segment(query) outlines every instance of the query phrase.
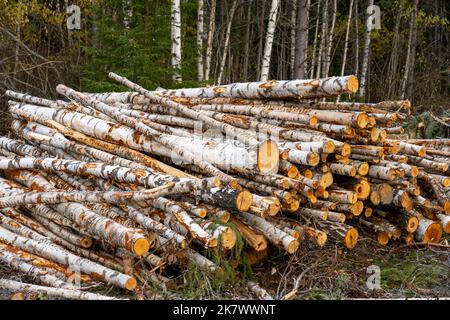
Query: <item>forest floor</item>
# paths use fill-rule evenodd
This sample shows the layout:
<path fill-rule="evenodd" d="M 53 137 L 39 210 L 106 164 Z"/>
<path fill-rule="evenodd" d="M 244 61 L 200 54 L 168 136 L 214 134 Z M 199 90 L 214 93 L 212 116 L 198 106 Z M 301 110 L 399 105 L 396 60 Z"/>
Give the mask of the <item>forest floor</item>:
<path fill-rule="evenodd" d="M 242 267 L 233 272 L 229 270 L 220 275 L 209 275 L 192 266 L 174 277 L 174 286 L 168 289 L 166 294 L 160 289 L 149 286 L 144 290 L 144 297 L 153 298 L 145 292 L 155 292 L 168 299 L 247 299 L 254 296 L 246 289 L 243 281 L 239 280 L 243 277 L 256 281 L 274 297 L 279 299 L 287 295 L 294 299 L 364 299 L 371 298 L 386 299 L 401 298 L 437 298 L 450 297 L 450 249 L 444 247 L 424 246 L 407 246 L 400 244 L 393 244 L 382 248 L 370 238 L 361 239 L 353 250 L 348 250 L 336 245 L 329 244 L 320 249 L 302 245 L 296 254 L 288 256 L 274 248 L 261 265 L 252 268 L 252 272 L 244 271 Z M 111 286 L 100 285 L 94 291 L 98 293 L 123 298 L 135 299 L 135 296 Z M 18 279 L 17 273 L 13 272 L 4 266 L 0 266 L 0 277 Z M 450 238 L 447 234 L 440 244 L 449 245 Z M 0 291 L 0 299 L 8 299 L 9 293 Z M 46 297 L 33 296 L 32 299 L 46 299 Z M 380 280 L 378 289 L 376 280 Z M 375 274 L 379 269 L 379 277 Z M 22 281 L 27 282 L 26 276 Z"/>

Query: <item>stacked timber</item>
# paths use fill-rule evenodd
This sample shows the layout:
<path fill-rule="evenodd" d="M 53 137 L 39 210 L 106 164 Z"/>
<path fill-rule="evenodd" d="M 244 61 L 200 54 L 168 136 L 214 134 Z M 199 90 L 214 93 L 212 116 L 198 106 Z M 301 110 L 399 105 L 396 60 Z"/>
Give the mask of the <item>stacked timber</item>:
<path fill-rule="evenodd" d="M 102 299 L 84 290 L 94 282 L 101 281 L 126 290 L 140 292 L 144 283 L 150 282 L 164 291 L 174 283 L 165 271 L 173 263 L 182 268 L 192 263 L 206 272 L 221 272 L 222 266 L 214 263 L 216 255 L 227 257 L 246 256 L 250 264 L 264 261 L 270 244 L 291 255 L 301 248 L 323 247 L 328 241 L 353 249 L 361 233 L 383 245 L 398 241 L 439 242 L 443 232 L 450 232 L 450 143 L 446 140 L 400 140 L 401 122 L 409 115 L 411 106 L 408 101 L 386 101 L 375 103 L 330 102 L 323 99 L 358 91 L 358 80 L 353 76 L 320 79 L 239 83 L 214 87 L 150 91 L 112 72 L 109 77 L 129 88 L 130 92 L 104 93 L 82 93 L 60 84 L 56 90 L 67 100 L 50 100 L 10 91 L 9 111 L 14 119 L 11 125 L 11 137 L 0 137 L 0 260 L 19 272 L 31 276 L 38 284 L 23 285 L 10 280 L 0 280 L 0 287 L 13 291 L 29 291 L 67 298 Z M 271 297 L 256 282 L 248 282 L 248 289 L 261 299 Z M 244 242 L 244 255 L 232 255 L 239 242 Z M 74 270 L 78 270 L 78 286 L 73 285 Z"/>

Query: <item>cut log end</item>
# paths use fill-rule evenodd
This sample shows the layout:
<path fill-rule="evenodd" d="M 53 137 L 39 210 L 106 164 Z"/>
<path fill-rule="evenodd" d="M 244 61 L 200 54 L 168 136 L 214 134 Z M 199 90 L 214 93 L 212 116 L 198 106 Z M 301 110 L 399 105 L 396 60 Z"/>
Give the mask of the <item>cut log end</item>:
<path fill-rule="evenodd" d="M 365 181 L 361 181 L 361 183 L 358 183 L 355 189 L 356 193 L 357 191 L 358 200 L 366 200 L 369 196 L 371 192 L 371 189 L 370 184 Z"/>
<path fill-rule="evenodd" d="M 370 200 L 372 204 L 376 206 L 380 203 L 381 199 L 380 194 L 378 191 L 375 190 L 370 193 Z"/>
<path fill-rule="evenodd" d="M 318 231 L 316 234 L 315 239 L 316 239 L 316 243 L 319 247 L 323 247 L 326 243 L 327 241 L 327 237 L 328 237 L 326 233 L 322 231 Z"/>
<path fill-rule="evenodd" d="M 418 155 L 419 157 L 423 157 L 426 156 L 427 152 L 426 153 L 426 148 L 423 146 L 421 146 L 418 151 Z"/>
<path fill-rule="evenodd" d="M 138 256 L 141 256 L 148 252 L 150 248 L 150 242 L 148 239 L 144 238 L 140 238 L 135 241 L 133 248 L 132 248 L 134 253 Z"/>
<path fill-rule="evenodd" d="M 309 120 L 309 125 L 311 126 L 315 126 L 318 122 L 318 118 L 315 116 L 311 116 Z"/>
<path fill-rule="evenodd" d="M 325 188 L 326 188 L 332 185 L 334 180 L 333 177 L 333 175 L 329 172 L 324 174 L 323 174 L 320 181 L 319 186 Z"/>
<path fill-rule="evenodd" d="M 330 154 L 334 152 L 335 150 L 335 144 L 331 141 L 326 141 L 324 144 L 323 148 L 323 152 L 326 154 Z"/>
<path fill-rule="evenodd" d="M 303 176 L 309 179 L 312 179 L 313 177 L 313 173 L 310 169 L 306 169 L 303 173 Z"/>
<path fill-rule="evenodd" d="M 213 238 L 208 238 L 206 242 L 206 246 L 210 248 L 216 248 L 218 244 L 218 243 L 217 239 Z"/>
<path fill-rule="evenodd" d="M 363 212 L 364 208 L 364 203 L 361 201 L 357 201 L 356 203 L 351 206 L 351 211 L 354 216 L 358 216 Z"/>
<path fill-rule="evenodd" d="M 310 166 L 317 166 L 319 164 L 320 160 L 320 156 L 319 154 L 315 152 L 311 152 L 308 156 L 307 161 Z"/>
<path fill-rule="evenodd" d="M 137 286 L 137 282 L 135 278 L 131 278 L 127 280 L 125 285 L 126 289 L 130 291 L 134 291 L 135 290 Z"/>
<path fill-rule="evenodd" d="M 9 299 L 10 300 L 25 300 L 25 294 L 22 292 L 17 292 L 13 294 Z"/>
<path fill-rule="evenodd" d="M 443 209 L 446 214 L 450 214 L 450 200 L 446 200 L 443 206 Z"/>
<path fill-rule="evenodd" d="M 348 194 L 348 200 L 350 204 L 355 204 L 358 200 L 357 194 L 356 192 L 352 192 Z"/>
<path fill-rule="evenodd" d="M 237 239 L 237 237 L 234 231 L 230 228 L 225 228 L 227 229 L 222 232 L 220 242 L 221 240 L 221 245 L 224 249 L 229 250 L 230 250 L 235 246 Z"/>
<path fill-rule="evenodd" d="M 341 148 L 340 152 L 342 156 L 346 157 L 350 155 L 351 153 L 351 148 L 350 144 L 346 143 L 344 143 Z"/>
<path fill-rule="evenodd" d="M 364 210 L 364 215 L 365 217 L 369 217 L 372 216 L 373 212 L 373 209 L 369 207 Z"/>
<path fill-rule="evenodd" d="M 369 170 L 369 164 L 367 162 L 363 162 L 360 166 L 359 164 L 358 170 L 358 174 L 362 176 L 364 176 L 368 174 Z"/>
<path fill-rule="evenodd" d="M 409 217 L 406 228 L 408 232 L 412 234 L 413 233 L 417 230 L 419 223 L 419 221 L 417 217 L 413 216 L 411 217 Z"/>
<path fill-rule="evenodd" d="M 427 228 L 425 231 L 422 241 L 428 243 L 428 242 L 433 243 L 438 243 L 440 240 L 442 236 L 443 231 L 442 226 L 438 223 L 431 223 Z"/>
<path fill-rule="evenodd" d="M 384 232 L 378 232 L 377 235 L 377 241 L 380 245 L 385 246 L 388 244 L 389 240 L 390 239 L 388 234 Z"/>
<path fill-rule="evenodd" d="M 274 141 L 268 140 L 261 143 L 258 148 L 257 158 L 257 162 L 258 170 L 262 173 L 276 173 L 278 170 L 280 153 L 277 145 Z"/>
<path fill-rule="evenodd" d="M 287 248 L 287 252 L 290 254 L 292 254 L 296 252 L 298 250 L 299 246 L 299 241 L 295 240 L 294 240 L 290 242 Z"/>
<path fill-rule="evenodd" d="M 359 88 L 359 82 L 357 77 L 353 75 L 352 75 L 348 77 L 346 89 L 350 92 L 353 93 L 357 92 Z"/>
<path fill-rule="evenodd" d="M 290 212 L 294 212 L 298 210 L 300 206 L 300 201 L 296 200 L 293 200 L 292 202 L 288 204 L 287 210 Z"/>
<path fill-rule="evenodd" d="M 287 170 L 286 175 L 290 178 L 294 178 L 292 179 L 298 178 L 300 174 L 297 167 L 296 166 L 292 166 Z"/>
<path fill-rule="evenodd" d="M 92 247 L 93 243 L 93 242 L 92 238 L 91 238 L 87 236 L 83 236 L 81 239 L 80 244 L 82 247 L 87 249 L 88 248 Z"/>
<path fill-rule="evenodd" d="M 240 191 L 236 199 L 236 208 L 240 211 L 244 212 L 248 211 L 250 207 L 252 204 L 252 195 L 249 191 L 245 190 L 241 190 L 243 191 Z"/>
<path fill-rule="evenodd" d="M 345 246 L 349 249 L 353 249 L 356 245 L 358 240 L 358 232 L 356 228 L 351 228 L 346 232 L 345 236 L 344 241 Z"/>
<path fill-rule="evenodd" d="M 407 234 L 403 239 L 403 241 L 405 244 L 409 244 L 408 245 L 413 243 L 414 241 L 414 235 L 410 233 L 411 234 Z"/>
<path fill-rule="evenodd" d="M 365 128 L 369 125 L 370 121 L 369 122 L 369 117 L 368 115 L 364 113 L 360 113 L 356 118 L 356 125 L 360 128 Z"/>

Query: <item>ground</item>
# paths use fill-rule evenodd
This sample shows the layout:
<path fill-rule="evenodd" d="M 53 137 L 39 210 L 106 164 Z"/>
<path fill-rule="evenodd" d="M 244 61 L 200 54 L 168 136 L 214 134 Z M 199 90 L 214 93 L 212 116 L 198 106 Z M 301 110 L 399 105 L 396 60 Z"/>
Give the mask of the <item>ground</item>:
<path fill-rule="evenodd" d="M 257 281 L 275 298 L 288 297 L 295 299 L 334 299 L 369 298 L 425 298 L 450 297 L 450 250 L 448 246 L 450 239 L 448 234 L 439 247 L 431 246 L 406 246 L 399 243 L 381 247 L 370 238 L 362 238 L 352 251 L 331 243 L 320 249 L 303 244 L 295 255 L 287 256 L 273 247 L 269 255 L 270 259 L 265 260 L 261 265 L 253 267 L 251 272 L 240 267 L 236 273 L 227 269 L 220 275 L 208 275 L 192 266 L 175 276 L 175 287 L 169 288 L 167 294 L 151 285 L 145 288 L 143 295 L 149 298 L 156 298 L 151 294 L 156 292 L 158 298 L 217 299 L 244 299 L 252 296 L 239 278 L 244 277 Z M 109 286 L 101 285 L 94 290 L 98 293 L 118 297 L 137 298 L 135 296 Z M 5 267 L 0 265 L 0 277 L 17 278 L 17 274 Z M 11 294 L 0 291 L 0 299 L 8 298 Z M 381 280 L 377 288 L 377 279 Z M 380 271 L 379 278 L 375 272 Z M 31 279 L 21 278 L 26 281 Z"/>

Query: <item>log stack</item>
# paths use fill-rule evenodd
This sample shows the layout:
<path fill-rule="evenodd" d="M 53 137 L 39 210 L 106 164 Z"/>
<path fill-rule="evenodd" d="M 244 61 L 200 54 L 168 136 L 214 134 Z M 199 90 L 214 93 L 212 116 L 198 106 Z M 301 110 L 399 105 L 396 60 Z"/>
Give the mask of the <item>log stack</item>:
<path fill-rule="evenodd" d="M 13 118 L 10 137 L 0 137 L 0 260 L 17 271 L 29 275 L 38 283 L 25 286 L 6 280 L 0 282 L 0 287 L 16 292 L 21 290 L 79 299 L 102 299 L 83 291 L 84 284 L 99 281 L 139 293 L 142 283 L 149 281 L 164 290 L 173 283 L 164 270 L 172 264 L 186 265 L 191 262 L 207 272 L 220 272 L 221 266 L 212 261 L 215 255 L 232 256 L 238 242 L 244 242 L 244 254 L 252 264 L 266 258 L 269 245 L 293 255 L 299 248 L 323 247 L 328 241 L 353 249 L 361 232 L 384 246 L 391 242 L 439 242 L 443 232 L 450 233 L 450 143 L 446 140 L 401 140 L 401 122 L 410 114 L 411 104 L 407 101 L 386 101 L 375 103 L 332 102 L 332 96 L 355 93 L 358 88 L 358 80 L 353 76 L 320 79 L 239 83 L 214 87 L 150 91 L 112 72 L 109 77 L 129 88 L 131 92 L 83 93 L 59 84 L 56 91 L 66 98 L 56 101 L 9 91 L 9 111 Z M 248 288 L 258 297 L 271 297 L 256 282 L 248 282 Z M 75 274 L 81 286 L 75 287 L 71 281 Z"/>

